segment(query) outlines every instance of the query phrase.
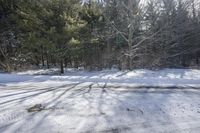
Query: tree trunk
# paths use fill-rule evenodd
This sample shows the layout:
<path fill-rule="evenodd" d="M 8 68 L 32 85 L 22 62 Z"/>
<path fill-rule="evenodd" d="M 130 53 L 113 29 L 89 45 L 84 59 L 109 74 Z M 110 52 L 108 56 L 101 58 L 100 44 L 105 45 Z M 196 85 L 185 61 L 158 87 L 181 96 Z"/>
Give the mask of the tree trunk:
<path fill-rule="evenodd" d="M 129 49 L 128 54 L 129 52 L 128 61 L 128 69 L 131 70 L 132 70 L 132 64 L 133 66 L 132 57 L 132 53 L 131 49 L 132 43 L 132 39 L 133 35 L 132 26 L 131 27 L 129 30 L 129 39 L 128 46 L 129 44 Z"/>
<path fill-rule="evenodd" d="M 42 54 L 41 52 L 42 56 L 41 58 L 42 60 L 42 66 L 44 67 L 45 66 L 44 61 L 44 57 L 43 46 L 42 48 Z"/>
<path fill-rule="evenodd" d="M 68 65 L 68 59 L 66 57 L 64 61 L 65 67 L 69 66 Z"/>
<path fill-rule="evenodd" d="M 49 60 L 47 56 L 47 68 L 49 69 L 50 68 L 49 64 Z"/>
<path fill-rule="evenodd" d="M 60 70 L 61 74 L 64 74 L 64 68 L 63 63 L 63 59 L 61 59 L 60 62 Z"/>
<path fill-rule="evenodd" d="M 47 53 L 46 51 L 46 60 L 48 62 L 46 62 L 48 70 L 50 68 L 49 63 L 48 51 Z"/>
<path fill-rule="evenodd" d="M 199 65 L 199 59 L 197 55 L 196 58 L 196 65 Z"/>

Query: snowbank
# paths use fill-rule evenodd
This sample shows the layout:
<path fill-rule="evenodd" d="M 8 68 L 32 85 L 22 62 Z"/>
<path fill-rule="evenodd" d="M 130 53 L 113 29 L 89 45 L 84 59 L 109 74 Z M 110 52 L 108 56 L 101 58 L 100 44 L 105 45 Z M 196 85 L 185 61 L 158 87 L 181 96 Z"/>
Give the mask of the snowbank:
<path fill-rule="evenodd" d="M 153 71 L 149 70 L 141 69 L 130 71 L 105 70 L 101 71 L 94 71 L 90 72 L 86 71 L 81 71 L 74 69 L 68 69 L 66 70 L 64 75 L 58 75 L 58 69 L 51 69 L 47 70 L 32 70 L 24 72 L 8 74 L 0 74 L 0 84 L 10 84 L 16 82 L 24 82 L 22 83 L 29 82 L 50 82 L 54 81 L 59 82 L 66 82 L 70 83 L 79 82 L 102 83 L 106 83 L 107 85 L 118 86 L 162 86 L 167 87 L 171 86 L 192 87 L 200 87 L 200 70 L 192 69 L 165 69 L 157 71 Z"/>

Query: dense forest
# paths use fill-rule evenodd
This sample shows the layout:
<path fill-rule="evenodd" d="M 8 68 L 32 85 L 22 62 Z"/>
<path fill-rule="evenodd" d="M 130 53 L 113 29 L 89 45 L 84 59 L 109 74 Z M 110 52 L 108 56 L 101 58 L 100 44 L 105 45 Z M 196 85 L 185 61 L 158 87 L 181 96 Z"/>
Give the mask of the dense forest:
<path fill-rule="evenodd" d="M 169 67 L 180 68 L 182 67 L 199 66 L 200 60 L 200 5 L 199 0 L 89 0 L 85 1 L 81 0 L 0 0 L 0 69 L 6 71 L 11 71 L 30 68 L 31 67 L 42 67 L 44 68 L 59 67 L 62 74 L 65 67 L 83 67 L 88 70 L 100 70 L 103 68 L 110 68 L 115 65 L 120 69 L 148 68 L 149 69 Z"/>

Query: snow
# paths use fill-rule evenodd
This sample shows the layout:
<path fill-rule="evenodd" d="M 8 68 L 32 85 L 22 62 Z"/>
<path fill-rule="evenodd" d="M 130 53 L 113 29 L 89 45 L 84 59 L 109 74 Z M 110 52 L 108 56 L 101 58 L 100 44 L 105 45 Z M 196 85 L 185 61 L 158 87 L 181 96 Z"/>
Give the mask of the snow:
<path fill-rule="evenodd" d="M 66 70 L 64 75 L 59 75 L 59 69 L 33 70 L 31 70 L 24 72 L 8 74 L 0 74 L 0 84 L 3 83 L 9 85 L 14 83 L 15 84 L 14 82 L 24 82 L 22 83 L 31 82 L 54 82 L 54 81 L 58 82 L 77 83 L 81 82 L 98 83 L 102 84 L 103 83 L 107 83 L 107 85 L 114 86 L 124 86 L 128 87 L 139 86 L 150 86 L 154 87 L 158 86 L 167 87 L 172 87 L 176 86 L 183 87 L 200 87 L 200 70 L 190 69 L 165 69 L 157 71 L 153 71 L 142 69 L 135 70 L 131 71 L 119 71 L 115 69 L 113 70 L 94 71 L 92 72 L 85 71 L 81 71 L 74 69 L 71 68 Z"/>
<path fill-rule="evenodd" d="M 33 133 L 37 132 L 48 133 L 89 133 L 143 133 L 178 132 L 185 133 L 189 132 L 196 133 L 200 132 L 200 91 L 198 88 L 200 85 L 200 70 L 188 69 L 165 69 L 157 71 L 144 70 L 144 69 L 129 71 L 107 70 L 91 72 L 73 69 L 67 69 L 65 75 L 58 75 L 58 69 L 53 69 L 49 70 L 33 70 L 24 72 L 7 74 L 4 73 L 0 74 L 0 133 Z M 37 104 L 42 104 L 44 110 L 37 112 L 28 112 L 27 109 Z"/>

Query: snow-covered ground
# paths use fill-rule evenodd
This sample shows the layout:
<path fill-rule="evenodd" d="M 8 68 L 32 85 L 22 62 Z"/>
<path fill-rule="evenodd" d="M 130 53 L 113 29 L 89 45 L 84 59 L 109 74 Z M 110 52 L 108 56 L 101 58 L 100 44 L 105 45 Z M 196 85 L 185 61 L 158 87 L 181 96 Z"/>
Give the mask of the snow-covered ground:
<path fill-rule="evenodd" d="M 106 83 L 107 85 L 118 86 L 124 86 L 128 87 L 139 86 L 154 86 L 172 87 L 176 86 L 183 87 L 200 87 L 200 70 L 190 69 L 165 69 L 157 71 L 153 71 L 141 69 L 136 70 L 132 71 L 124 71 L 112 70 L 96 71 L 90 72 L 84 71 L 80 71 L 73 69 L 67 69 L 64 75 L 58 75 L 59 71 L 58 69 L 51 69 L 47 70 L 35 70 L 17 73 L 7 74 L 0 74 L 0 84 L 7 84 L 7 86 L 14 84 L 24 83 L 23 84 L 34 82 L 54 82 L 75 83 L 83 82 L 88 83 Z"/>
<path fill-rule="evenodd" d="M 52 75 L 58 70 L 52 69 L 50 70 L 29 71 L 20 73 L 4 74 L 0 74 L 0 132 L 5 133 L 81 133 L 135 133 L 179 132 L 187 133 L 192 132 L 199 133 L 200 129 L 200 89 L 200 70 L 168 69 L 157 71 L 142 70 L 126 71 L 108 70 L 91 72 L 71 70 L 67 70 L 65 75 Z M 37 104 L 41 104 L 43 108 L 41 112 L 28 112 L 27 109 Z"/>

